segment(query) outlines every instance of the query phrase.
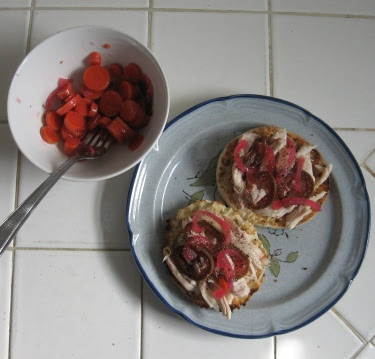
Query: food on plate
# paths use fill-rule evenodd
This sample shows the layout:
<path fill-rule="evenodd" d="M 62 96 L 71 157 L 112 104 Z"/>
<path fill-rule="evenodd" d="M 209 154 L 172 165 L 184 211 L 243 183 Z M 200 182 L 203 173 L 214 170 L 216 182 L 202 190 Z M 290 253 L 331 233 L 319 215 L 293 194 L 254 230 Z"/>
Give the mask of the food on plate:
<path fill-rule="evenodd" d="M 72 79 L 60 78 L 56 89 L 51 92 L 46 101 L 43 122 L 40 132 L 42 138 L 46 143 L 54 144 L 61 141 L 64 153 L 70 156 L 75 155 L 75 150 L 80 144 L 87 131 L 91 131 L 98 127 L 103 128 L 119 143 L 127 143 L 130 150 L 135 151 L 143 143 L 143 135 L 139 132 L 149 124 L 153 108 L 153 86 L 150 79 L 136 63 L 129 63 L 125 66 L 118 63 L 112 63 L 108 68 L 102 65 L 102 58 L 100 52 L 91 52 L 88 57 L 88 64 L 82 76 L 82 84 L 73 85 Z"/>
<path fill-rule="evenodd" d="M 228 206 L 235 210 L 247 213 L 255 225 L 274 228 L 287 228 L 292 229 L 312 219 L 321 209 L 328 196 L 330 185 L 329 177 L 332 170 L 332 164 L 327 164 L 315 145 L 312 145 L 302 137 L 285 129 L 273 126 L 264 126 L 247 131 L 227 144 L 219 158 L 217 167 L 216 178 L 219 193 Z"/>
<path fill-rule="evenodd" d="M 269 262 L 269 257 L 258 237 L 256 229 L 249 220 L 218 201 L 197 201 L 178 211 L 175 218 L 168 220 L 167 232 L 163 252 L 164 260 L 175 283 L 196 305 L 221 311 L 226 318 L 230 320 L 232 310 L 246 304 L 263 283 L 265 269 Z"/>

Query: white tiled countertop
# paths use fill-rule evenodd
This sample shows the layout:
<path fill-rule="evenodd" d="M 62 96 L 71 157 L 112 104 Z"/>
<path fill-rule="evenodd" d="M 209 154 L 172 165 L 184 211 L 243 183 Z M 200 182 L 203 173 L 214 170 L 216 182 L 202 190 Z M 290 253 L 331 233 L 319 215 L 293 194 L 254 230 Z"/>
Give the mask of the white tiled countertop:
<path fill-rule="evenodd" d="M 241 93 L 270 95 L 293 102 L 307 109 L 333 127 L 350 148 L 362 168 L 373 209 L 375 205 L 375 0 L 314 0 L 89 0 L 0 0 L 0 214 L 0 222 L 48 176 L 21 155 L 12 139 L 7 120 L 6 101 L 10 81 L 22 58 L 36 45 L 57 31 L 78 25 L 95 24 L 113 27 L 129 34 L 150 48 L 165 70 L 171 93 L 170 119 L 197 103 L 215 97 Z M 143 281 L 132 257 L 125 222 L 125 205 L 132 171 L 103 182 L 80 183 L 61 180 L 35 210 L 0 260 L 0 359 L 39 358 L 189 358 L 193 356 L 204 358 L 232 357 L 273 358 L 375 358 L 375 229 L 371 230 L 368 250 L 360 272 L 343 298 L 327 313 L 302 329 L 276 337 L 257 340 L 229 338 L 206 332 L 189 324 L 166 308 Z"/>

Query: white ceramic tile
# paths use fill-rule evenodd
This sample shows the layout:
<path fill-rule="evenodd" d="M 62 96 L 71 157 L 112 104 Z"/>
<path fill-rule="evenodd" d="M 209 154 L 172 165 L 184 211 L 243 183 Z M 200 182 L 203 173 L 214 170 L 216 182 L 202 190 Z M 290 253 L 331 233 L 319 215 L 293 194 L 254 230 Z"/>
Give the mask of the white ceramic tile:
<path fill-rule="evenodd" d="M 0 46 L 1 50 L 0 63 L 0 120 L 6 120 L 6 103 L 10 84 L 16 70 L 26 52 L 26 44 L 29 19 L 29 10 L 0 10 Z"/>
<path fill-rule="evenodd" d="M 129 239 L 126 224 L 126 207 L 127 195 L 132 173 L 129 171 L 112 179 L 96 182 L 78 182 L 61 180 L 53 187 L 24 224 L 17 236 L 17 247 L 48 247 L 71 248 L 129 248 Z M 38 169 L 23 157 L 21 162 L 20 171 L 19 192 L 20 202 L 24 200 L 29 195 L 47 178 L 46 174 Z"/>
<path fill-rule="evenodd" d="M 168 359 L 176 358 L 176 352 L 179 359 L 200 358 L 245 358 L 250 357 L 260 359 L 274 359 L 273 339 L 269 338 L 257 340 L 248 340 L 226 337 L 208 332 L 194 326 L 171 312 L 156 296 L 145 283 L 144 296 L 143 321 L 143 359 L 159 358 Z"/>
<path fill-rule="evenodd" d="M 335 308 L 366 340 L 370 340 L 375 334 L 375 317 L 374 304 L 375 290 L 374 286 L 368 283 L 375 283 L 375 273 L 374 269 L 375 257 L 375 229 L 373 225 L 370 234 L 368 249 L 360 270 L 348 291 L 340 301 L 336 304 Z M 370 175 L 366 170 L 363 170 L 372 209 L 371 220 L 372 224 L 375 223 L 375 214 L 373 209 L 375 208 L 375 178 Z"/>
<path fill-rule="evenodd" d="M 141 279 L 129 252 L 63 251 L 17 251 L 15 261 L 15 277 L 11 339 L 11 355 L 12 359 L 29 358 L 47 359 L 86 358 L 140 358 L 140 335 L 141 316 L 140 293 Z"/>
<path fill-rule="evenodd" d="M 0 358 L 7 358 L 8 356 L 9 328 L 9 316 L 10 310 L 11 288 L 11 282 L 12 260 L 12 251 L 6 250 L 0 258 L 0 289 L 1 287 L 0 303 Z"/>
<path fill-rule="evenodd" d="M 359 349 L 362 343 L 341 321 L 336 315 L 329 311 L 317 320 L 304 327 L 299 330 L 283 335 L 277 337 L 277 352 L 276 354 L 278 359 L 318 359 L 322 358 L 339 359 L 351 358 L 354 353 Z"/>
<path fill-rule="evenodd" d="M 107 1 L 99 0 L 52 0 L 54 1 L 48 0 L 35 0 L 35 6 L 38 7 L 104 7 L 108 8 L 113 7 L 148 7 L 149 0 L 105 0 Z"/>
<path fill-rule="evenodd" d="M 0 211 L 0 223 L 14 210 L 16 182 L 17 162 L 17 149 L 10 132 L 9 126 L 6 124 L 0 124 L 0 141 L 1 145 L 0 158 L 0 204 L 1 202 Z"/>
<path fill-rule="evenodd" d="M 374 173 L 375 173 L 375 147 L 374 150 L 369 156 L 366 160 L 365 162 L 369 169 Z M 374 140 L 374 144 L 375 146 L 375 142 Z"/>
<path fill-rule="evenodd" d="M 235 13 L 225 14 L 221 13 L 179 12 L 154 12 L 152 22 L 152 50 L 159 60 L 165 72 L 170 88 L 171 98 L 170 119 L 191 106 L 210 98 L 239 93 L 266 93 L 267 72 L 266 15 L 258 14 Z"/>
<path fill-rule="evenodd" d="M 31 5 L 31 0 L 0 0 L 0 8 L 4 7 L 5 8 L 10 7 L 14 8 L 17 7 L 30 7 Z"/>
<path fill-rule="evenodd" d="M 273 46 L 274 95 L 296 103 L 309 110 L 333 127 L 364 128 L 374 128 L 373 114 L 375 110 L 375 101 L 373 101 L 373 77 L 369 75 L 375 72 L 375 64 L 372 60 L 375 56 L 375 43 L 373 35 L 375 31 L 375 21 L 367 19 L 322 17 L 307 16 L 273 15 L 272 20 Z"/>
<path fill-rule="evenodd" d="M 39 43 L 55 33 L 68 28 L 85 25 L 98 25 L 110 27 L 128 34 L 143 44 L 147 44 L 147 30 L 148 18 L 147 11 L 139 10 L 36 10 L 34 13 L 31 40 L 31 49 Z"/>
<path fill-rule="evenodd" d="M 346 143 L 358 162 L 359 164 L 366 159 L 370 154 L 373 150 L 375 146 L 375 131 L 348 131 L 338 130 L 337 132 L 344 142 Z"/>
<path fill-rule="evenodd" d="M 272 10 L 275 11 L 303 12 L 322 13 L 365 15 L 375 15 L 375 2 L 372 0 L 338 0 L 334 1 L 318 0 L 310 1 L 312 0 L 272 0 Z"/>
<path fill-rule="evenodd" d="M 375 346 L 370 343 L 366 345 L 364 349 L 360 352 L 358 356 L 356 356 L 356 359 L 374 359 L 375 357 Z"/>
<path fill-rule="evenodd" d="M 221 10 L 267 10 L 267 0 L 238 0 L 234 1 L 230 0 L 178 0 L 180 1 L 172 0 L 153 0 L 153 8 L 177 8 L 198 9 Z"/>

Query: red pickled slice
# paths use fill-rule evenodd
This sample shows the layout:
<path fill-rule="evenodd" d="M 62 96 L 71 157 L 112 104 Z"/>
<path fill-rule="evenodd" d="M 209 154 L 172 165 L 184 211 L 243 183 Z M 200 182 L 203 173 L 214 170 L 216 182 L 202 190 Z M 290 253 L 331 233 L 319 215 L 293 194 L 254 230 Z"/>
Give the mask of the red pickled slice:
<path fill-rule="evenodd" d="M 210 217 L 212 219 L 219 224 L 222 230 L 225 240 L 225 245 L 229 245 L 230 241 L 231 231 L 229 224 L 224 220 L 217 216 L 211 212 L 204 210 L 198 210 L 194 215 L 192 219 L 192 230 L 197 233 L 201 233 L 204 229 L 203 227 L 199 225 L 198 221 L 204 216 Z"/>
<path fill-rule="evenodd" d="M 260 209 L 265 208 L 270 205 L 273 201 L 275 197 L 277 189 L 275 180 L 273 176 L 270 172 L 264 171 L 254 173 L 247 173 L 247 183 L 246 188 L 244 192 L 244 200 L 248 208 L 255 209 Z M 252 193 L 255 191 L 259 191 L 264 189 L 265 195 L 258 201 L 254 202 Z"/>
<path fill-rule="evenodd" d="M 308 206 L 312 208 L 312 209 L 316 211 L 320 211 L 321 210 L 321 206 L 316 202 L 312 200 L 306 198 L 296 197 L 287 197 L 280 200 L 277 200 L 272 203 L 272 209 L 276 210 L 293 205 L 299 205 Z"/>

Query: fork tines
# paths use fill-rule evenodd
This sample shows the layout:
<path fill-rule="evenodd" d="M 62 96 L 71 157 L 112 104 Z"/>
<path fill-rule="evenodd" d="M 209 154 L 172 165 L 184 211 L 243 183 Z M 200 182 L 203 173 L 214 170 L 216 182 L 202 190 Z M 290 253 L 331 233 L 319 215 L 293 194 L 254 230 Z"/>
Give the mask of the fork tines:
<path fill-rule="evenodd" d="M 97 130 L 89 132 L 84 138 L 82 142 L 86 145 L 93 147 L 106 147 L 107 149 L 111 146 L 112 142 L 112 136 L 103 128 Z"/>

